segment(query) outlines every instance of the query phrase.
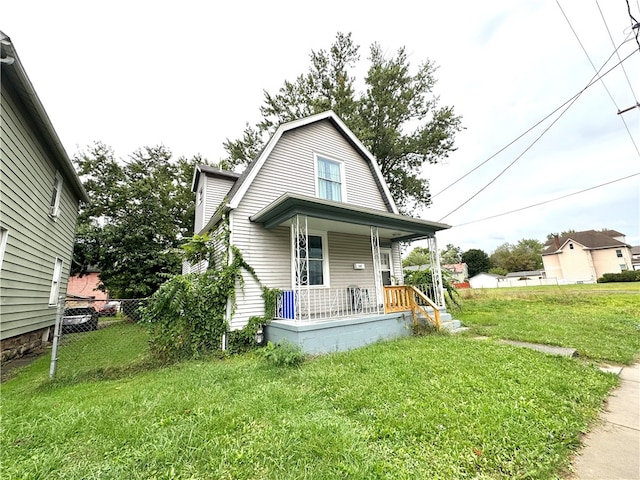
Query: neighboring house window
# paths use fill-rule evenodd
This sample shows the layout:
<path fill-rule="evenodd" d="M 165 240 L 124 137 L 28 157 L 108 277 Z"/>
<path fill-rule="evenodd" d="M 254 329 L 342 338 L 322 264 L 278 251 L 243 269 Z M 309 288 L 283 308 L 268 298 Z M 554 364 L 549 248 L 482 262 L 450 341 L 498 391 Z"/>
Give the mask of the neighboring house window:
<path fill-rule="evenodd" d="M 62 273 L 63 260 L 59 258 L 56 258 L 54 268 L 53 276 L 51 286 L 49 301 L 49 306 L 53 306 L 57 305 L 58 298 L 60 290 L 60 285 Z"/>
<path fill-rule="evenodd" d="M 622 258 L 623 257 L 622 250 L 618 249 L 616 250 L 616 254 L 618 258 Z"/>
<path fill-rule="evenodd" d="M 200 186 L 199 190 L 198 188 L 198 192 L 197 197 L 198 195 L 197 203 L 198 205 L 202 204 L 203 198 L 203 186 Z"/>
<path fill-rule="evenodd" d="M 5 251 L 8 238 L 8 230 L 5 228 L 0 226 L 0 272 L 1 270 Z"/>
<path fill-rule="evenodd" d="M 49 214 L 52 217 L 56 217 L 59 215 L 60 207 L 60 201 L 62 193 L 62 188 L 63 182 L 62 178 L 59 173 L 55 174 L 51 196 Z"/>
<path fill-rule="evenodd" d="M 629 269 L 628 268 L 626 264 L 620 264 L 620 267 L 621 271 L 625 271 Z"/>
<path fill-rule="evenodd" d="M 319 198 L 336 201 L 346 201 L 344 193 L 344 180 L 343 163 L 341 162 L 330 160 L 324 157 L 317 156 L 316 166 L 317 186 L 317 194 Z"/>
<path fill-rule="evenodd" d="M 574 245 L 573 244 L 569 244 L 569 248 L 572 249 L 574 249 Z"/>
<path fill-rule="evenodd" d="M 308 241 L 308 246 L 306 250 L 304 247 L 304 237 L 300 236 L 298 244 L 299 252 L 299 258 L 304 259 L 308 250 L 307 266 L 302 268 L 298 281 L 300 285 L 319 286 L 323 286 L 326 284 L 325 279 L 329 279 L 327 270 L 328 264 L 326 252 L 326 248 L 327 244 L 325 235 L 313 235 L 309 234 L 307 237 Z"/>

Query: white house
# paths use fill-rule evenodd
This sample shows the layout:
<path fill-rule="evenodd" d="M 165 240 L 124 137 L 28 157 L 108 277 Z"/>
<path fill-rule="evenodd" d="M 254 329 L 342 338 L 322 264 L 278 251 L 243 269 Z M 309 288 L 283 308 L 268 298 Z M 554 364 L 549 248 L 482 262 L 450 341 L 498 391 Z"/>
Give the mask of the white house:
<path fill-rule="evenodd" d="M 193 185 L 196 196 L 195 233 L 210 233 L 216 243 L 216 263 L 229 261 L 229 245 L 237 247 L 246 262 L 254 268 L 260 283 L 250 275 L 245 276 L 243 289 L 237 289 L 237 309 L 228 319 L 230 329 L 243 328 L 251 317 L 265 315 L 261 286 L 283 290 L 274 319 L 267 328 L 267 338 L 274 340 L 288 338 L 301 344 L 308 351 L 327 351 L 349 348 L 386 336 L 384 323 L 398 324 L 399 313 L 390 313 L 389 304 L 394 294 L 392 283 L 403 284 L 400 243 L 418 239 L 429 239 L 430 247 L 436 251 L 435 233 L 448 225 L 399 214 L 376 160 L 335 113 L 329 111 L 280 125 L 260 154 L 241 175 L 201 165 L 196 168 Z M 440 285 L 435 304 L 444 308 L 439 265 L 433 265 Z M 362 331 L 373 332 L 368 340 L 362 340 Z M 202 264 L 186 270 L 203 269 Z"/>

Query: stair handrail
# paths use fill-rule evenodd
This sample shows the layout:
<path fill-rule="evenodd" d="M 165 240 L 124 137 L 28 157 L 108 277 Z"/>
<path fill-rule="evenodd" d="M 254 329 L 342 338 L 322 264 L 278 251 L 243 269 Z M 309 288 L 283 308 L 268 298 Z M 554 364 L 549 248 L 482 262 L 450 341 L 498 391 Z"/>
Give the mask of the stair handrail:
<path fill-rule="evenodd" d="M 441 325 L 440 312 L 438 306 L 431 300 L 420 290 L 414 286 L 402 285 L 385 286 L 384 305 L 384 309 L 385 313 L 404 311 L 410 310 L 412 312 L 414 324 L 418 323 L 416 315 L 418 311 L 434 324 L 437 330 L 441 330 Z M 415 301 L 416 296 L 432 308 L 434 313 L 432 316 L 420 305 Z"/>
<path fill-rule="evenodd" d="M 414 286 L 408 286 L 408 288 L 412 289 L 414 294 L 419 297 L 422 301 L 426 303 L 433 309 L 434 315 L 433 317 L 426 312 L 422 307 L 414 301 L 415 307 L 422 312 L 424 316 L 432 321 L 436 327 L 437 331 L 441 329 L 440 311 L 438 306 L 421 291 L 421 290 Z"/>

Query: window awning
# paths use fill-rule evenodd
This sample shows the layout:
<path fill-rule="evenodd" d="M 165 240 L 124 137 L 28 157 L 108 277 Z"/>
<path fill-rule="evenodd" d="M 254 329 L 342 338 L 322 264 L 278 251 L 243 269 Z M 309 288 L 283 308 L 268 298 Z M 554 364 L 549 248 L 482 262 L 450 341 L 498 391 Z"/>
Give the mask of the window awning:
<path fill-rule="evenodd" d="M 438 231 L 450 228 L 450 225 L 439 223 L 340 202 L 330 201 L 302 195 L 286 193 L 258 212 L 250 217 L 250 221 L 263 224 L 268 229 L 283 225 L 288 226 L 296 215 L 308 216 L 309 229 L 365 235 L 370 235 L 370 226 L 378 227 L 380 237 L 387 238 L 396 241 L 408 241 L 431 237 Z"/>

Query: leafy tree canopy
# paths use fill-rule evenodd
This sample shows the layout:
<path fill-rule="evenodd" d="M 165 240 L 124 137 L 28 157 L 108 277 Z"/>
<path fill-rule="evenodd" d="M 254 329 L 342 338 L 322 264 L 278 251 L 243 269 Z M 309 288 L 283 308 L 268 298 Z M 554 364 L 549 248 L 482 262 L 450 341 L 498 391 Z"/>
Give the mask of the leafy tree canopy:
<path fill-rule="evenodd" d="M 455 246 L 452 244 L 447 244 L 445 248 L 440 252 L 440 258 L 441 264 L 446 265 L 456 264 L 462 262 L 462 251 L 460 247 Z"/>
<path fill-rule="evenodd" d="M 512 245 L 508 243 L 499 246 L 492 254 L 490 258 L 492 266 L 508 272 L 524 271 L 528 271 L 541 269 L 543 265 L 541 254 L 544 247 L 542 243 L 535 239 L 520 239 L 516 245 Z"/>
<path fill-rule="evenodd" d="M 469 277 L 472 277 L 482 272 L 487 272 L 491 268 L 491 264 L 487 253 L 480 249 L 470 249 L 462 254 L 462 262 L 467 263 Z"/>
<path fill-rule="evenodd" d="M 334 42 L 328 50 L 311 51 L 311 64 L 306 74 L 301 74 L 293 81 L 286 81 L 277 93 L 264 92 L 264 102 L 260 109 L 262 119 L 255 127 L 247 124 L 241 138 L 223 143 L 229 157 L 221 162 L 221 168 L 234 169 L 245 166 L 258 155 L 269 135 L 273 133 L 279 124 L 331 109 L 340 117 L 376 158 L 398 207 L 405 212 L 430 203 L 428 181 L 422 177 L 424 164 L 441 162 L 454 150 L 454 137 L 461 129 L 461 118 L 454 114 L 453 107 L 439 105 L 439 97 L 434 94 L 436 65 L 428 59 L 413 69 L 404 46 L 391 56 L 387 56 L 379 43 L 370 45 L 368 73 L 364 79 L 365 92 L 356 93 L 353 71 L 360 59 L 359 46 L 354 43 L 350 34 L 338 33 Z"/>
<path fill-rule="evenodd" d="M 424 265 L 430 265 L 430 252 L 428 248 L 424 247 L 415 247 L 407 256 L 403 261 L 403 267 L 411 266 Z"/>
<path fill-rule="evenodd" d="M 195 198 L 190 189 L 194 166 L 205 161 L 197 156 L 189 160 L 181 158 L 174 162 L 171 152 L 164 146 L 142 148 L 133 153 L 127 161 L 118 161 L 110 147 L 97 142 L 75 156 L 74 161 L 90 199 L 87 205 L 82 206 L 77 225 L 72 274 L 84 272 L 90 264 L 100 269 L 101 290 L 107 290 L 113 298 L 145 297 L 156 291 L 169 275 L 180 272 L 181 260 L 180 244 L 183 238 L 192 235 Z"/>

